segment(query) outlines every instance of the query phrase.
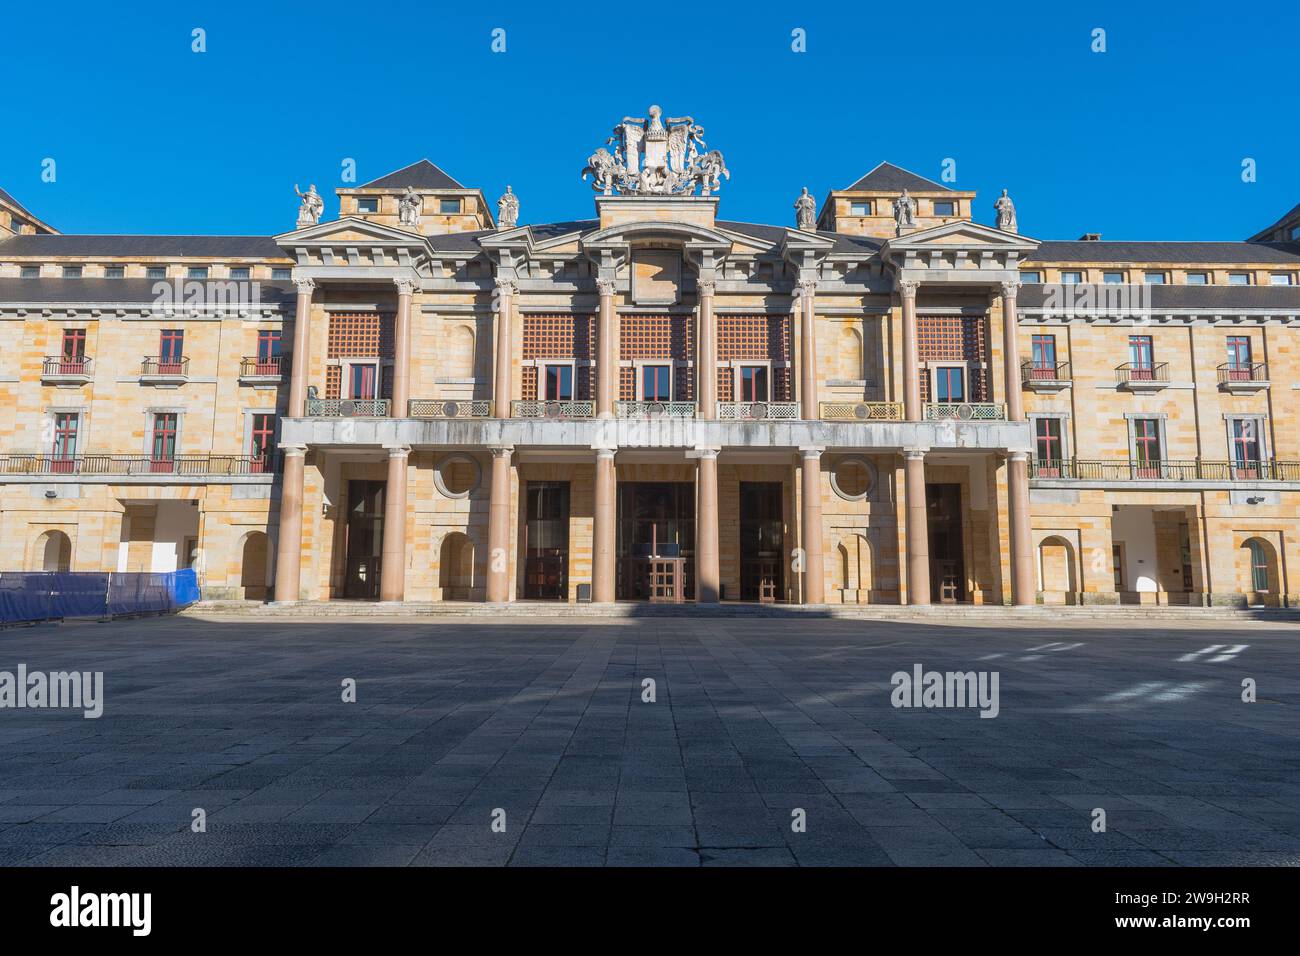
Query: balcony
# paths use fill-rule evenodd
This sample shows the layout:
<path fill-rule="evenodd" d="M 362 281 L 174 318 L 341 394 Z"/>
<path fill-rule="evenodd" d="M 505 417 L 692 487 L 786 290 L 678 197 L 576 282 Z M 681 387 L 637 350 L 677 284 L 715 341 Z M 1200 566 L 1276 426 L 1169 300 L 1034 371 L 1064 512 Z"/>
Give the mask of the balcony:
<path fill-rule="evenodd" d="M 1023 361 L 1021 367 L 1021 382 L 1024 389 L 1039 393 L 1056 393 L 1072 386 L 1072 376 L 1069 362 Z"/>
<path fill-rule="evenodd" d="M 511 418 L 538 418 L 554 420 L 579 419 L 589 419 L 595 416 L 595 403 L 591 401 L 551 400 L 519 400 L 511 403 Z"/>
<path fill-rule="evenodd" d="M 92 360 L 84 356 L 48 356 L 43 359 L 41 384 L 60 386 L 77 386 L 89 383 L 93 377 Z"/>
<path fill-rule="evenodd" d="M 21 455 L 0 455 L 0 475 L 27 475 L 124 476 L 165 475 L 202 477 L 272 474 L 280 468 L 278 456 L 183 455 L 156 459 L 146 455 L 102 455 L 96 454 L 69 456 Z"/>
<path fill-rule="evenodd" d="M 694 418 L 696 414 L 696 404 L 691 402 L 643 401 L 615 401 L 615 415 L 619 418 L 637 419 Z"/>
<path fill-rule="evenodd" d="M 926 403 L 924 407 L 924 420 L 929 421 L 1006 421 L 1006 405 L 997 403 Z"/>
<path fill-rule="evenodd" d="M 276 384 L 282 381 L 284 374 L 292 367 L 288 354 L 268 357 L 245 356 L 241 360 L 239 378 L 241 384 L 253 385 L 268 384 Z"/>
<path fill-rule="evenodd" d="M 1269 388 L 1270 384 L 1267 364 L 1262 362 L 1250 363 L 1234 363 L 1230 362 L 1217 366 L 1219 389 L 1232 393 L 1250 393 Z"/>
<path fill-rule="evenodd" d="M 720 402 L 718 406 L 718 419 L 726 421 L 797 420 L 801 417 L 798 403 L 790 402 Z"/>
<path fill-rule="evenodd" d="M 819 414 L 821 419 L 831 421 L 903 421 L 903 404 L 894 402 L 820 402 Z"/>
<path fill-rule="evenodd" d="M 390 401 L 386 399 L 327 399 L 311 398 L 306 401 L 305 417 L 344 418 L 380 418 L 389 416 Z"/>
<path fill-rule="evenodd" d="M 1166 388 L 1169 384 L 1168 363 L 1138 364 L 1129 362 L 1116 367 L 1117 387 L 1132 392 L 1152 392 Z"/>
<path fill-rule="evenodd" d="M 407 415 L 411 418 L 450 419 L 478 419 L 491 417 L 493 403 L 489 400 L 411 399 L 408 403 Z"/>
<path fill-rule="evenodd" d="M 1035 460 L 1031 462 L 1030 477 L 1038 479 L 1062 479 L 1086 481 L 1127 481 L 1131 480 L 1192 481 L 1300 481 L 1300 462 L 1284 462 L 1272 460 L 1249 461 L 1177 460 L 1146 461 L 1065 459 L 1061 460 Z"/>
<path fill-rule="evenodd" d="M 141 369 L 140 384 L 167 387 L 176 387 L 188 381 L 188 374 L 189 357 L 175 359 L 153 356 L 144 358 Z"/>

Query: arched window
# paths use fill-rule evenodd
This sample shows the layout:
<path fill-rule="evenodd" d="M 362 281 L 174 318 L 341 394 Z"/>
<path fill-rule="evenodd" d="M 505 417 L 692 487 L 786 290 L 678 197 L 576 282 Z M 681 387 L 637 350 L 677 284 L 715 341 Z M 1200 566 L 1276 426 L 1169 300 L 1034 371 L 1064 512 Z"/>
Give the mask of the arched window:
<path fill-rule="evenodd" d="M 1267 548 L 1262 541 L 1256 538 L 1252 538 L 1247 543 L 1250 559 L 1251 587 L 1255 592 L 1269 592 L 1269 556 Z"/>

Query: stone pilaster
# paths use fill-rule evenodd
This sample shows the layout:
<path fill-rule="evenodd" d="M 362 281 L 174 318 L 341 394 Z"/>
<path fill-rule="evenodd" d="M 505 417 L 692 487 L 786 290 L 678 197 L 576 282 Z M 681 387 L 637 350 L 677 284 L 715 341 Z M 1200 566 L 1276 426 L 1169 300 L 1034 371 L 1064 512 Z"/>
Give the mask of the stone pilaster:
<path fill-rule="evenodd" d="M 615 600 L 616 499 L 617 489 L 615 462 L 615 450 L 611 448 L 597 449 L 595 488 L 592 570 L 592 600 L 597 603 L 609 603 Z"/>
<path fill-rule="evenodd" d="M 492 456 L 490 487 L 488 542 L 488 566 L 486 586 L 486 597 L 488 602 L 505 602 L 510 600 L 510 580 L 509 576 L 511 523 L 510 518 L 510 479 L 512 447 L 493 447 L 488 449 Z"/>
<path fill-rule="evenodd" d="M 611 279 L 598 279 L 596 283 L 599 296 L 599 304 L 597 338 L 598 356 L 597 364 L 596 401 L 597 417 L 607 419 L 613 417 L 618 385 L 618 359 L 615 340 L 615 321 L 614 298 L 616 283 Z"/>
<path fill-rule="evenodd" d="M 512 389 L 512 334 L 514 302 L 518 289 L 516 281 L 499 278 L 496 283 L 497 298 L 495 371 L 494 376 L 494 413 L 496 418 L 509 418 L 511 413 Z"/>
<path fill-rule="evenodd" d="M 304 482 L 306 445 L 282 445 L 283 466 L 274 592 L 276 601 L 299 601 L 300 589 Z"/>
<path fill-rule="evenodd" d="M 918 335 L 916 306 L 916 295 L 919 283 L 913 280 L 898 280 L 897 285 L 902 301 L 903 329 L 903 382 L 904 416 L 907 421 L 920 421 L 922 417 Z"/>
<path fill-rule="evenodd" d="M 288 411 L 288 417 L 299 418 L 304 416 L 310 360 L 310 320 L 312 297 L 316 284 L 311 278 L 299 278 L 294 280 L 297 290 Z"/>
<path fill-rule="evenodd" d="M 797 282 L 796 291 L 800 304 L 800 416 L 806 420 L 817 420 L 819 416 L 817 385 L 818 379 L 816 350 L 815 301 L 816 280 L 805 279 Z"/>
<path fill-rule="evenodd" d="M 1008 421 L 1024 421 L 1023 401 L 1020 374 L 1020 363 L 1018 347 L 1017 295 L 1020 284 L 1018 281 L 1008 281 L 1001 284 L 1003 323 L 1003 346 L 1004 378 Z"/>
<path fill-rule="evenodd" d="M 715 281 L 702 279 L 697 282 L 698 318 L 696 377 L 697 386 L 698 414 L 701 419 L 711 420 L 717 418 L 717 333 L 713 305 Z"/>
<path fill-rule="evenodd" d="M 1008 503 L 1009 541 L 1011 550 L 1012 600 L 1014 605 L 1031 605 L 1036 603 L 1036 589 L 1029 502 L 1028 467 L 1028 452 L 1013 452 L 1008 459 Z"/>
<path fill-rule="evenodd" d="M 820 460 L 822 448 L 801 448 L 801 485 L 802 525 L 801 534 L 804 562 L 804 575 L 803 604 L 818 605 L 824 603 L 824 571 Z"/>
<path fill-rule="evenodd" d="M 697 576 L 696 595 L 698 603 L 707 604 L 717 603 L 720 598 L 720 560 L 719 537 L 718 482 L 718 449 L 714 448 L 697 449 L 697 497 L 696 556 Z"/>
<path fill-rule="evenodd" d="M 410 448 L 405 446 L 389 448 L 389 453 L 384 501 L 384 516 L 380 584 L 380 599 L 384 601 L 401 601 L 404 597 L 406 562 L 407 486 L 407 467 Z"/>
<path fill-rule="evenodd" d="M 393 374 L 391 416 L 397 418 L 407 417 L 411 368 L 411 310 L 413 294 L 418 287 L 418 281 L 411 278 L 399 278 L 394 280 L 399 295 L 395 323 L 394 376 Z"/>
<path fill-rule="evenodd" d="M 907 576 L 906 588 L 908 605 L 927 605 L 931 603 L 930 571 L 928 547 L 928 524 L 926 502 L 924 450 L 909 449 L 904 452 L 905 466 L 905 537 Z"/>

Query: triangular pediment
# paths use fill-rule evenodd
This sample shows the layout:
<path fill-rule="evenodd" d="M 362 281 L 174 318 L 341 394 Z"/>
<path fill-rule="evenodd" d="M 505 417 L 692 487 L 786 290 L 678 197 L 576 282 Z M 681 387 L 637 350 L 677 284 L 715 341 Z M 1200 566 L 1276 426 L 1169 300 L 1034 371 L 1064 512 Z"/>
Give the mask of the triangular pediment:
<path fill-rule="evenodd" d="M 1022 235 L 1011 233 L 970 221 L 958 220 L 888 239 L 885 247 L 895 251 L 914 251 L 928 249 L 960 249 L 994 251 L 998 250 L 1028 252 L 1038 248 L 1038 241 Z"/>
<path fill-rule="evenodd" d="M 427 245 L 425 236 L 356 217 L 346 217 L 342 219 L 307 226 L 275 237 L 275 241 L 284 249 L 304 246 L 355 243 L 410 246 L 423 246 Z"/>

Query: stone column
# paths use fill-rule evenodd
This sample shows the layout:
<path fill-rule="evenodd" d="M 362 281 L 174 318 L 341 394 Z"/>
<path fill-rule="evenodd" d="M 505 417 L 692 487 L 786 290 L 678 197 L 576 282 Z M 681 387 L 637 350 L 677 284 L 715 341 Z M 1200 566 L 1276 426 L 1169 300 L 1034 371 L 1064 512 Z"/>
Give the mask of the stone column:
<path fill-rule="evenodd" d="M 305 459 L 306 445 L 280 445 L 283 456 L 283 475 L 280 499 L 280 511 L 275 574 L 274 597 L 277 602 L 300 600 L 300 561 L 301 555 Z M 295 354 L 295 370 L 297 366 L 297 358 Z"/>
<path fill-rule="evenodd" d="M 297 288 L 297 292 L 288 411 L 288 418 L 304 417 L 306 400 L 310 342 L 310 319 L 312 295 L 316 285 L 314 280 L 309 278 L 299 278 L 293 280 Z"/>
<path fill-rule="evenodd" d="M 699 313 L 696 372 L 698 407 L 698 416 L 702 419 L 711 420 L 717 418 L 717 336 L 713 305 L 715 280 L 698 280 L 697 291 Z"/>
<path fill-rule="evenodd" d="M 905 506 L 906 510 L 905 539 L 907 570 L 907 603 L 911 605 L 927 605 L 931 603 L 930 573 L 928 546 L 928 527 L 925 483 L 924 450 L 909 449 L 904 451 L 905 465 Z"/>
<path fill-rule="evenodd" d="M 904 418 L 908 421 L 922 421 L 923 410 L 921 403 L 919 355 L 916 307 L 916 294 L 919 283 L 913 280 L 899 280 L 897 284 L 902 300 L 903 326 L 903 378 Z"/>
<path fill-rule="evenodd" d="M 824 573 L 820 467 L 821 448 L 800 448 L 801 466 L 802 542 L 804 554 L 804 604 L 824 604 Z"/>
<path fill-rule="evenodd" d="M 719 510 L 718 505 L 718 448 L 703 448 L 698 450 L 697 481 L 697 537 L 696 548 L 697 580 L 696 587 L 698 604 L 716 604 L 720 598 Z"/>
<path fill-rule="evenodd" d="M 394 280 L 398 293 L 398 302 L 395 325 L 394 371 L 392 389 L 391 417 L 404 418 L 408 416 L 409 385 L 411 370 L 411 316 L 412 296 L 418 285 L 418 280 L 410 278 L 399 278 Z"/>
<path fill-rule="evenodd" d="M 1012 600 L 1015 605 L 1034 605 L 1037 599 L 1029 507 L 1028 452 L 1013 452 L 1008 459 L 1008 499 L 1009 539 L 1011 550 Z"/>
<path fill-rule="evenodd" d="M 613 300 L 616 285 L 613 279 L 598 279 L 596 283 L 599 295 L 599 307 L 597 337 L 598 354 L 597 359 L 596 404 L 597 417 L 605 419 L 614 417 L 614 404 L 616 400 L 618 384 L 618 358 L 615 339 L 615 325 L 616 319 Z"/>
<path fill-rule="evenodd" d="M 496 418 L 509 418 L 511 414 L 512 384 L 512 331 L 514 298 L 517 292 L 517 282 L 507 279 L 497 279 L 496 284 L 497 295 L 495 371 L 494 378 L 494 414 Z"/>
<path fill-rule="evenodd" d="M 410 450 L 406 445 L 389 448 L 387 479 L 385 490 L 380 587 L 380 599 L 384 601 L 401 601 L 404 597 L 406 558 L 407 492 L 407 467 Z"/>
<path fill-rule="evenodd" d="M 1003 353 L 1007 416 L 1009 421 L 1023 421 L 1024 417 L 1018 345 L 1017 294 L 1020 282 L 1010 281 L 1001 284 L 1003 311 Z"/>
<path fill-rule="evenodd" d="M 486 598 L 488 602 L 508 602 L 510 597 L 509 561 L 510 553 L 510 479 L 512 447 L 493 447 L 488 449 L 492 456 L 490 484 L 489 526 L 488 531 L 488 568 L 486 586 Z"/>
<path fill-rule="evenodd" d="M 609 603 L 615 601 L 616 517 L 616 489 L 615 448 L 599 448 L 597 452 L 596 467 L 592 567 L 592 600 L 596 603 Z"/>
<path fill-rule="evenodd" d="M 819 414 L 817 387 L 818 378 L 817 371 L 814 296 L 816 287 L 816 280 L 804 279 L 796 284 L 796 294 L 799 298 L 801 306 L 800 331 L 800 416 L 806 420 L 818 420 Z"/>

